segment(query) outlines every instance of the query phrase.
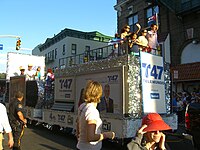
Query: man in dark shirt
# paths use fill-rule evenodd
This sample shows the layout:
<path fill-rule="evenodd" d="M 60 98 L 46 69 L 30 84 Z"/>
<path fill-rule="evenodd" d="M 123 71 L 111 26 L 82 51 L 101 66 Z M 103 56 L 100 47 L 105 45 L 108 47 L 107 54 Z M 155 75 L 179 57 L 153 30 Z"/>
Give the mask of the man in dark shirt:
<path fill-rule="evenodd" d="M 9 104 L 9 117 L 10 123 L 13 133 L 14 143 L 13 150 L 21 150 L 20 147 L 21 139 L 23 135 L 24 131 L 24 127 L 26 126 L 27 121 L 24 116 L 24 107 L 22 102 L 24 95 L 22 92 L 18 91 L 15 95 L 15 99 Z"/>

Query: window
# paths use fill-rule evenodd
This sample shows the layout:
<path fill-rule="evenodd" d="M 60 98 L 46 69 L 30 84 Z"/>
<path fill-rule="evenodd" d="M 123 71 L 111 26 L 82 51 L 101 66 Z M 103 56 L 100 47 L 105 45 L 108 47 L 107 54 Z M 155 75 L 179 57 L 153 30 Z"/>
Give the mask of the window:
<path fill-rule="evenodd" d="M 102 59 L 103 57 L 103 48 L 99 48 L 97 52 L 97 59 Z"/>
<path fill-rule="evenodd" d="M 137 30 L 137 26 L 136 28 L 135 24 L 138 23 L 138 14 L 135 14 L 129 17 L 128 18 L 128 24 L 130 27 L 130 31 L 133 32 Z"/>
<path fill-rule="evenodd" d="M 93 50 L 91 53 L 90 48 L 90 46 L 85 46 L 85 54 L 89 56 L 93 55 Z"/>
<path fill-rule="evenodd" d="M 45 54 L 45 62 L 47 62 L 48 58 L 47 59 L 47 54 Z"/>
<path fill-rule="evenodd" d="M 152 23 L 153 24 L 157 24 L 158 18 L 157 19 L 159 12 L 159 7 L 157 6 L 153 6 L 155 7 L 148 8 L 147 11 L 146 18 L 147 22 L 147 26 L 150 27 Z"/>
<path fill-rule="evenodd" d="M 76 54 L 77 45 L 76 44 L 72 44 L 71 50 L 71 54 L 73 55 L 77 55 Z"/>
<path fill-rule="evenodd" d="M 52 56 L 51 57 L 53 61 L 54 59 L 54 50 L 52 50 Z"/>
<path fill-rule="evenodd" d="M 65 55 L 66 50 L 65 43 L 63 46 L 63 50 L 62 54 Z"/>
<path fill-rule="evenodd" d="M 90 51 L 90 46 L 86 46 L 85 49 L 86 52 Z"/>
<path fill-rule="evenodd" d="M 51 60 L 51 54 L 53 53 L 49 52 L 48 53 L 48 61 Z"/>
<path fill-rule="evenodd" d="M 55 60 L 57 57 L 57 47 L 55 50 Z"/>

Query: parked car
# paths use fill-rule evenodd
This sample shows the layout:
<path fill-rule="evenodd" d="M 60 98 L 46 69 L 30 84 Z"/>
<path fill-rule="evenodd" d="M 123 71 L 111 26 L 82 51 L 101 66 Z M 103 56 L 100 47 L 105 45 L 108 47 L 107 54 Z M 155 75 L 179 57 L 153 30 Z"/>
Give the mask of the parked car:
<path fill-rule="evenodd" d="M 192 136 L 193 141 L 194 145 L 194 147 L 195 147 L 199 150 L 200 150 L 200 103 L 198 102 L 193 102 L 195 103 L 191 103 L 187 105 L 185 115 L 185 125 L 187 133 Z"/>

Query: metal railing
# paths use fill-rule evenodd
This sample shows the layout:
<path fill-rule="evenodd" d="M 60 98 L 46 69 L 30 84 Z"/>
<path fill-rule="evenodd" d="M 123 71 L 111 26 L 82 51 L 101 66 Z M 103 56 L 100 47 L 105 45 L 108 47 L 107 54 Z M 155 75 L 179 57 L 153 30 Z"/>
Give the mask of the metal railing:
<path fill-rule="evenodd" d="M 108 58 L 110 54 L 111 55 L 113 51 L 113 45 L 109 45 L 107 46 L 101 47 L 99 48 L 84 52 L 85 53 L 78 54 L 73 56 L 69 56 L 64 58 L 59 59 L 59 68 L 61 68 L 62 69 L 67 67 L 76 65 L 86 63 L 92 61 L 94 61 Z"/>
<path fill-rule="evenodd" d="M 135 55 L 137 58 L 139 55 L 139 51 L 143 51 L 144 51 L 148 53 L 152 53 L 154 55 L 162 56 L 162 49 L 160 49 L 161 47 L 159 49 L 155 49 L 147 47 L 143 47 L 143 49 L 141 50 L 138 46 L 138 48 L 137 52 L 131 52 L 131 48 L 130 50 L 127 44 L 125 51 L 124 49 L 123 51 L 123 46 L 119 44 L 117 45 L 120 45 L 116 48 L 114 48 L 114 45 L 110 45 L 99 48 L 84 52 L 84 53 L 79 54 L 62 58 L 59 59 L 59 68 L 62 69 L 69 67 L 75 66 L 79 64 L 87 63 L 92 61 L 96 61 L 109 58 L 117 57 L 122 55 L 126 55 L 128 54 Z M 154 53 L 151 52 L 154 51 Z M 136 43 L 135 45 L 137 45 Z"/>

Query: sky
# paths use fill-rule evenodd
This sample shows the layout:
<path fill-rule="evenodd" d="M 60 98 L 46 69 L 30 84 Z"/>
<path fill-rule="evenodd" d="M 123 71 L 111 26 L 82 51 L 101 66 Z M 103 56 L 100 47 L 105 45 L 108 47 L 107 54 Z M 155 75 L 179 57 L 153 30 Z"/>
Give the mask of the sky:
<path fill-rule="evenodd" d="M 41 44 L 45 42 L 47 38 L 50 38 L 57 34 L 62 30 L 66 28 L 87 32 L 97 31 L 105 35 L 113 36 L 117 30 L 117 12 L 113 9 L 116 4 L 116 0 L 54 0 L 48 1 L 50 0 L 1 0 L 0 27 L 0 40 L 0 44 L 3 44 L 3 50 L 0 51 L 0 73 L 6 72 L 6 61 L 8 52 L 13 52 L 26 53 L 31 54 L 31 50 L 39 44 Z M 4 35 L 13 35 L 21 37 L 21 51 L 16 51 L 15 47 L 17 39 L 15 38 L 1 38 Z"/>

